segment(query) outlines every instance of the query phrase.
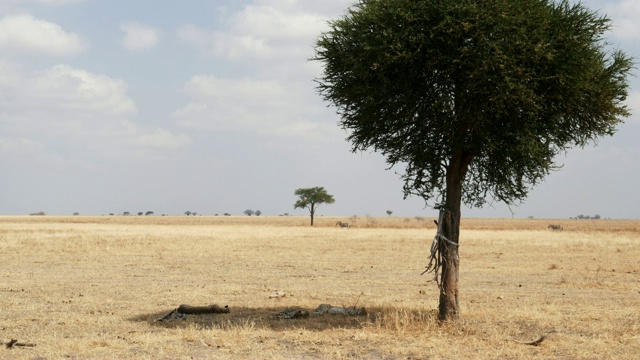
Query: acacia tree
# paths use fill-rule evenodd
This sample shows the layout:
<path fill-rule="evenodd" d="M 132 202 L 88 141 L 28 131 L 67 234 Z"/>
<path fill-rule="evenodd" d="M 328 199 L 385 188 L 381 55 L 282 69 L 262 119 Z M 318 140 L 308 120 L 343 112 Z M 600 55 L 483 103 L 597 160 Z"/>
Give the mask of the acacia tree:
<path fill-rule="evenodd" d="M 331 29 L 318 37 L 314 59 L 323 63 L 324 71 L 317 81 L 319 94 L 337 108 L 341 126 L 346 130 L 354 152 L 372 149 L 384 155 L 389 166 L 404 164 L 404 196 L 421 196 L 428 205 L 440 210 L 440 223 L 432 251 L 436 251 L 435 277 L 440 288 L 439 319 L 458 319 L 459 232 L 462 202 L 471 207 L 481 207 L 491 199 L 515 206 L 523 201 L 531 188 L 559 166 L 554 161 L 555 156 L 574 146 L 583 147 L 615 132 L 616 126 L 628 112 L 624 104 L 628 87 L 627 78 L 633 66 L 632 59 L 620 50 L 610 50 L 602 35 L 610 28 L 610 20 L 578 4 L 548 0 L 361 0 L 348 9 L 345 15 L 328 23 Z"/>
<path fill-rule="evenodd" d="M 294 205 L 294 209 L 301 208 L 305 208 L 309 209 L 310 213 L 311 221 L 311 227 L 314 223 L 314 216 L 318 206 L 323 203 L 330 204 L 334 203 L 335 201 L 332 195 L 328 194 L 323 187 L 314 187 L 312 188 L 302 188 L 295 190 L 295 195 L 300 197 L 299 198 Z"/>

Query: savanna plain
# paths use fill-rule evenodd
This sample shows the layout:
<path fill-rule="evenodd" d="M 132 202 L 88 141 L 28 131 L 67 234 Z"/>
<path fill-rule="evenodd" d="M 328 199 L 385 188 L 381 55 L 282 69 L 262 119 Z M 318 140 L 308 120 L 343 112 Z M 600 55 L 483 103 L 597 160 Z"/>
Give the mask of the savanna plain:
<path fill-rule="evenodd" d="M 0 359 L 475 359 L 637 359 L 640 353 L 640 220 L 462 219 L 460 242 L 460 321 L 449 323 L 437 322 L 438 289 L 431 274 L 421 274 L 428 262 L 428 250 L 436 231 L 432 218 L 317 217 L 312 228 L 308 217 L 104 216 L 6 216 L 0 217 L 0 342 L 19 341 L 11 347 L 0 346 Z M 230 313 L 189 315 L 186 320 L 156 321 L 182 304 L 229 306 Z M 368 315 L 316 314 L 312 311 L 321 304 L 364 307 Z M 289 307 L 307 308 L 311 315 L 301 319 L 282 319 L 275 315 Z M 348 229 L 336 226 L 337 220 L 356 225 Z M 563 225 L 563 231 L 548 230 L 549 223 Z M 544 337 L 536 346 L 525 343 Z"/>

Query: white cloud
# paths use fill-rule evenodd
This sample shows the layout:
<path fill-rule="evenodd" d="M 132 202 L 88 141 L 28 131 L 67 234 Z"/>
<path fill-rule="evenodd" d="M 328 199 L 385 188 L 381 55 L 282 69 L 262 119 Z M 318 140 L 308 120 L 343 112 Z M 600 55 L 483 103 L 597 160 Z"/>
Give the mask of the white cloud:
<path fill-rule="evenodd" d="M 186 93 L 195 100 L 173 113 L 173 117 L 180 125 L 210 129 L 247 129 L 256 127 L 260 128 L 279 121 L 275 114 L 286 105 L 286 94 L 281 84 L 275 81 L 266 80 L 242 79 L 221 79 L 214 76 L 201 75 L 193 77 L 184 87 Z"/>
<path fill-rule="evenodd" d="M 334 17 L 344 12 L 346 8 L 354 2 L 349 0 L 329 0 L 317 1 L 295 0 L 256 0 L 253 2 L 257 5 L 277 8 L 286 11 L 304 11 L 310 13 L 322 15 L 324 17 Z"/>
<path fill-rule="evenodd" d="M 175 135 L 164 129 L 157 129 L 155 132 L 138 136 L 133 141 L 134 144 L 145 147 L 159 149 L 176 149 L 185 147 L 191 144 L 191 140 L 188 136 L 183 134 L 179 135 Z"/>
<path fill-rule="evenodd" d="M 33 4 L 39 5 L 50 6 L 62 6 L 75 4 L 80 3 L 86 0 L 0 0 L 0 10 L 6 10 L 19 8 Z"/>
<path fill-rule="evenodd" d="M 185 25 L 178 30 L 178 37 L 187 43 L 194 45 L 206 54 L 245 68 L 245 77 L 241 78 L 200 75 L 192 77 L 184 87 L 185 93 L 190 96 L 190 101 L 173 113 L 173 119 L 181 126 L 218 131 L 222 130 L 247 131 L 266 136 L 273 135 L 280 137 L 336 137 L 335 122 L 328 123 L 319 121 L 326 108 L 315 93 L 312 80 L 320 70 L 319 65 L 307 61 L 313 54 L 313 45 L 317 36 L 327 28 L 326 15 L 321 15 L 311 2 L 291 0 L 258 0 L 227 16 L 221 29 L 212 30 L 192 25 Z M 344 1 L 334 1 L 336 6 L 344 7 Z"/>
<path fill-rule="evenodd" d="M 640 35 L 640 22 L 638 22 L 638 18 L 640 18 L 640 2 L 636 0 L 625 0 L 611 3 L 606 9 L 606 14 L 612 18 L 612 31 L 615 36 L 621 39 L 637 39 Z"/>
<path fill-rule="evenodd" d="M 225 131 L 247 131 L 263 135 L 317 137 L 335 136 L 335 134 L 327 135 L 328 131 L 333 133 L 334 123 L 328 128 L 325 123 L 314 123 L 311 119 L 325 109 L 315 101 L 315 97 L 309 98 L 305 93 L 305 89 L 299 88 L 299 84 L 284 84 L 276 80 L 236 79 L 227 78 L 222 79 L 212 75 L 199 75 L 193 77 L 184 87 L 185 93 L 189 95 L 192 101 L 174 112 L 172 116 L 176 123 L 182 126 L 206 130 Z"/>
<path fill-rule="evenodd" d="M 149 26 L 135 23 L 128 23 L 120 25 L 120 29 L 125 33 L 122 43 L 125 48 L 132 51 L 145 51 L 153 48 L 159 43 L 159 30 Z"/>
<path fill-rule="evenodd" d="M 131 113 L 136 111 L 135 103 L 126 95 L 127 86 L 124 81 L 110 78 L 104 75 L 94 74 L 82 69 L 76 69 L 66 65 L 57 65 L 31 79 L 28 96 L 38 99 L 43 105 L 68 110 L 90 110 L 112 115 L 119 115 Z"/>
<path fill-rule="evenodd" d="M 0 61 L 0 106 L 3 110 L 0 114 L 0 132 L 7 138 L 17 139 L 22 138 L 42 138 L 59 137 L 81 142 L 92 142 L 95 137 L 131 136 L 135 131 L 123 116 L 128 116 L 136 113 L 136 105 L 126 94 L 127 86 L 124 81 L 78 69 L 65 65 L 58 65 L 43 71 L 27 74 L 16 64 Z"/>
<path fill-rule="evenodd" d="M 267 129 L 260 132 L 269 135 L 274 135 L 282 137 L 304 137 L 313 136 L 313 134 L 319 134 L 322 130 L 320 124 L 306 120 L 300 120 L 290 123 L 274 129 Z"/>
<path fill-rule="evenodd" d="M 42 145 L 38 142 L 28 138 L 24 137 L 19 137 L 17 138 L 0 138 L 0 151 L 4 152 L 15 153 L 23 153 L 27 152 L 38 151 L 42 149 Z"/>
<path fill-rule="evenodd" d="M 196 26 L 191 24 L 189 24 L 181 27 L 177 30 L 177 34 L 179 38 L 188 43 L 198 46 L 205 46 L 210 40 L 212 35 L 207 31 Z"/>
<path fill-rule="evenodd" d="M 137 113 L 136 103 L 127 95 L 127 84 L 122 80 L 65 65 L 58 65 L 43 71 L 29 74 L 24 72 L 19 65 L 0 60 L 0 151 L 6 153 L 38 156 L 53 155 L 61 159 L 75 157 L 64 153 L 58 154 L 50 146 L 55 143 L 54 148 L 69 149 L 80 147 L 81 151 L 74 153 L 94 153 L 107 158 L 120 158 L 129 156 L 133 148 L 138 155 L 145 156 L 147 149 L 157 150 L 162 149 L 173 150 L 186 147 L 191 144 L 190 138 L 183 134 L 174 134 L 168 130 L 161 128 L 149 131 L 127 119 Z"/>
<path fill-rule="evenodd" d="M 58 6 L 83 2 L 85 0 L 1 0 L 0 3 L 16 4 L 25 3 L 37 3 L 41 4 L 48 5 Z"/>
<path fill-rule="evenodd" d="M 83 0 L 29 0 L 32 2 L 40 3 L 50 5 L 64 5 L 78 3 L 85 1 Z"/>
<path fill-rule="evenodd" d="M 326 29 L 326 19 L 318 14 L 290 8 L 290 1 L 283 4 L 248 5 L 240 11 L 234 14 L 227 20 L 225 31 L 211 31 L 191 25 L 186 25 L 178 30 L 178 36 L 185 41 L 200 47 L 216 56 L 234 60 L 243 60 L 255 59 L 284 61 L 285 60 L 304 61 L 311 55 L 314 38 Z"/>
<path fill-rule="evenodd" d="M 10 95 L 11 90 L 12 89 L 8 87 L 13 84 L 17 84 L 21 78 L 19 74 L 21 70 L 20 65 L 4 60 L 0 57 L 0 103 L 3 99 L 3 89 L 6 95 Z"/>
<path fill-rule="evenodd" d="M 57 56 L 66 56 L 78 54 L 83 51 L 85 47 L 84 42 L 77 34 L 64 31 L 59 25 L 43 20 L 37 19 L 30 15 L 15 15 L 13 16 L 6 16 L 0 19 L 0 48 L 5 54 L 13 52 L 43 54 Z"/>
<path fill-rule="evenodd" d="M 631 91 L 626 101 L 628 108 L 631 113 L 630 120 L 640 124 L 640 91 Z"/>
<path fill-rule="evenodd" d="M 196 97 L 213 98 L 220 98 L 228 95 L 232 96 L 236 93 L 242 93 L 248 99 L 260 98 L 264 99 L 265 103 L 271 103 L 280 98 L 285 94 L 281 84 L 274 80 L 256 80 L 247 78 L 239 79 L 221 79 L 211 75 L 199 75 L 193 77 L 185 86 L 185 90 L 191 95 Z"/>
<path fill-rule="evenodd" d="M 46 70 L 28 74 L 17 64 L 0 60 L 0 103 L 5 111 L 11 112 L 12 116 L 27 113 L 48 114 L 47 118 L 55 118 L 57 114 L 79 113 L 106 116 L 120 116 L 134 113 L 136 109 L 135 103 L 126 95 L 127 85 L 123 80 L 117 79 L 64 65 L 57 65 Z"/>

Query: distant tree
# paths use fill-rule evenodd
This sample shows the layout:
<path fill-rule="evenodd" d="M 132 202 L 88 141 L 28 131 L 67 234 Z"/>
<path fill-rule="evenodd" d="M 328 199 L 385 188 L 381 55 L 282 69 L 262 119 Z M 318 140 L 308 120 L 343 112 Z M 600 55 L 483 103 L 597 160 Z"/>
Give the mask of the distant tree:
<path fill-rule="evenodd" d="M 295 195 L 299 197 L 297 201 L 294 205 L 294 209 L 301 208 L 306 208 L 310 211 L 311 223 L 311 227 L 314 223 L 314 216 L 316 212 L 318 206 L 323 203 L 330 204 L 334 203 L 335 201 L 332 195 L 328 194 L 323 187 L 314 187 L 312 188 L 302 188 L 295 190 Z"/>
<path fill-rule="evenodd" d="M 40 212 L 30 213 L 31 216 L 42 216 L 46 215 L 46 213 L 42 211 L 38 211 Z"/>
<path fill-rule="evenodd" d="M 193 213 L 190 211 L 185 211 L 185 213 L 183 213 L 187 216 L 189 216 Z"/>
<path fill-rule="evenodd" d="M 391 214 L 392 216 L 393 211 L 389 210 L 387 210 L 386 212 L 390 218 Z"/>
<path fill-rule="evenodd" d="M 74 216 L 78 216 L 79 214 L 79 212 L 74 212 L 73 214 Z"/>
<path fill-rule="evenodd" d="M 329 30 L 318 38 L 314 60 L 322 62 L 325 71 L 317 81 L 319 95 L 335 106 L 354 152 L 373 150 L 384 155 L 389 166 L 402 165 L 405 197 L 417 194 L 429 205 L 440 210 L 439 236 L 448 240 L 439 242 L 431 264 L 440 290 L 439 320 L 451 320 L 459 318 L 459 234 L 462 202 L 472 207 L 482 207 L 492 199 L 512 205 L 523 202 L 532 187 L 539 184 L 551 171 L 559 169 L 553 158 L 575 146 L 583 147 L 603 136 L 613 134 L 622 117 L 630 115 L 625 103 L 628 92 L 628 78 L 633 68 L 633 59 L 621 51 L 611 48 L 604 37 L 611 28 L 611 19 L 588 9 L 578 1 L 560 0 L 437 0 L 357 0 L 340 18 L 329 23 Z"/>
<path fill-rule="evenodd" d="M 138 216 L 142 216 L 144 213 L 140 211 L 140 212 L 137 213 Z"/>
<path fill-rule="evenodd" d="M 123 216 L 129 216 L 130 214 L 130 212 L 126 211 L 124 213 L 123 211 Z"/>
<path fill-rule="evenodd" d="M 254 214 L 254 211 L 250 209 L 248 209 L 243 212 L 243 213 L 248 216 L 250 216 Z"/>
<path fill-rule="evenodd" d="M 259 216 L 263 213 L 259 210 L 256 210 L 254 214 L 257 216 Z"/>
<path fill-rule="evenodd" d="M 229 213 L 225 213 L 222 215 L 227 216 L 231 216 L 231 214 Z"/>
<path fill-rule="evenodd" d="M 114 216 L 114 213 L 109 213 L 109 216 Z"/>
<path fill-rule="evenodd" d="M 155 213 L 152 211 L 147 211 L 145 214 L 147 216 L 152 215 Z"/>
<path fill-rule="evenodd" d="M 601 216 L 599 214 L 595 214 L 592 218 L 593 219 L 601 219 Z"/>

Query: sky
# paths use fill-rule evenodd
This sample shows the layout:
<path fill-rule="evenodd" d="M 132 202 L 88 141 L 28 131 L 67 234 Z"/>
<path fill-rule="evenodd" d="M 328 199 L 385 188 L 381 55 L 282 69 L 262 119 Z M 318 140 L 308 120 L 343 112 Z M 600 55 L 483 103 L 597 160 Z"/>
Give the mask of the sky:
<path fill-rule="evenodd" d="M 0 215 L 22 215 L 41 211 L 54 215 L 101 215 L 152 211 L 156 214 L 180 215 L 189 210 L 204 215 L 224 214 L 241 215 L 245 209 L 260 210 L 263 215 L 308 215 L 308 211 L 294 208 L 296 188 L 323 186 L 337 201 L 319 206 L 318 216 L 385 216 L 388 209 L 396 216 L 437 216 L 437 212 L 415 197 L 403 199 L 401 168 L 389 169 L 382 155 L 371 152 L 353 153 L 334 109 L 320 99 L 313 80 L 322 74 L 322 64 L 312 61 L 314 42 L 327 27 L 327 21 L 342 15 L 352 0 L 0 0 Z M 462 209 L 462 217 L 565 218 L 597 214 L 604 218 L 640 218 L 640 160 L 640 81 L 632 77 L 628 105 L 632 113 L 614 136 L 600 140 L 597 145 L 571 150 L 555 159 L 563 167 L 533 189 L 524 203 L 516 207 L 493 203 L 481 209 Z M 634 0 L 583 0 L 583 4 L 612 18 L 614 27 L 607 35 L 608 42 L 640 60 L 640 2 Z"/>

